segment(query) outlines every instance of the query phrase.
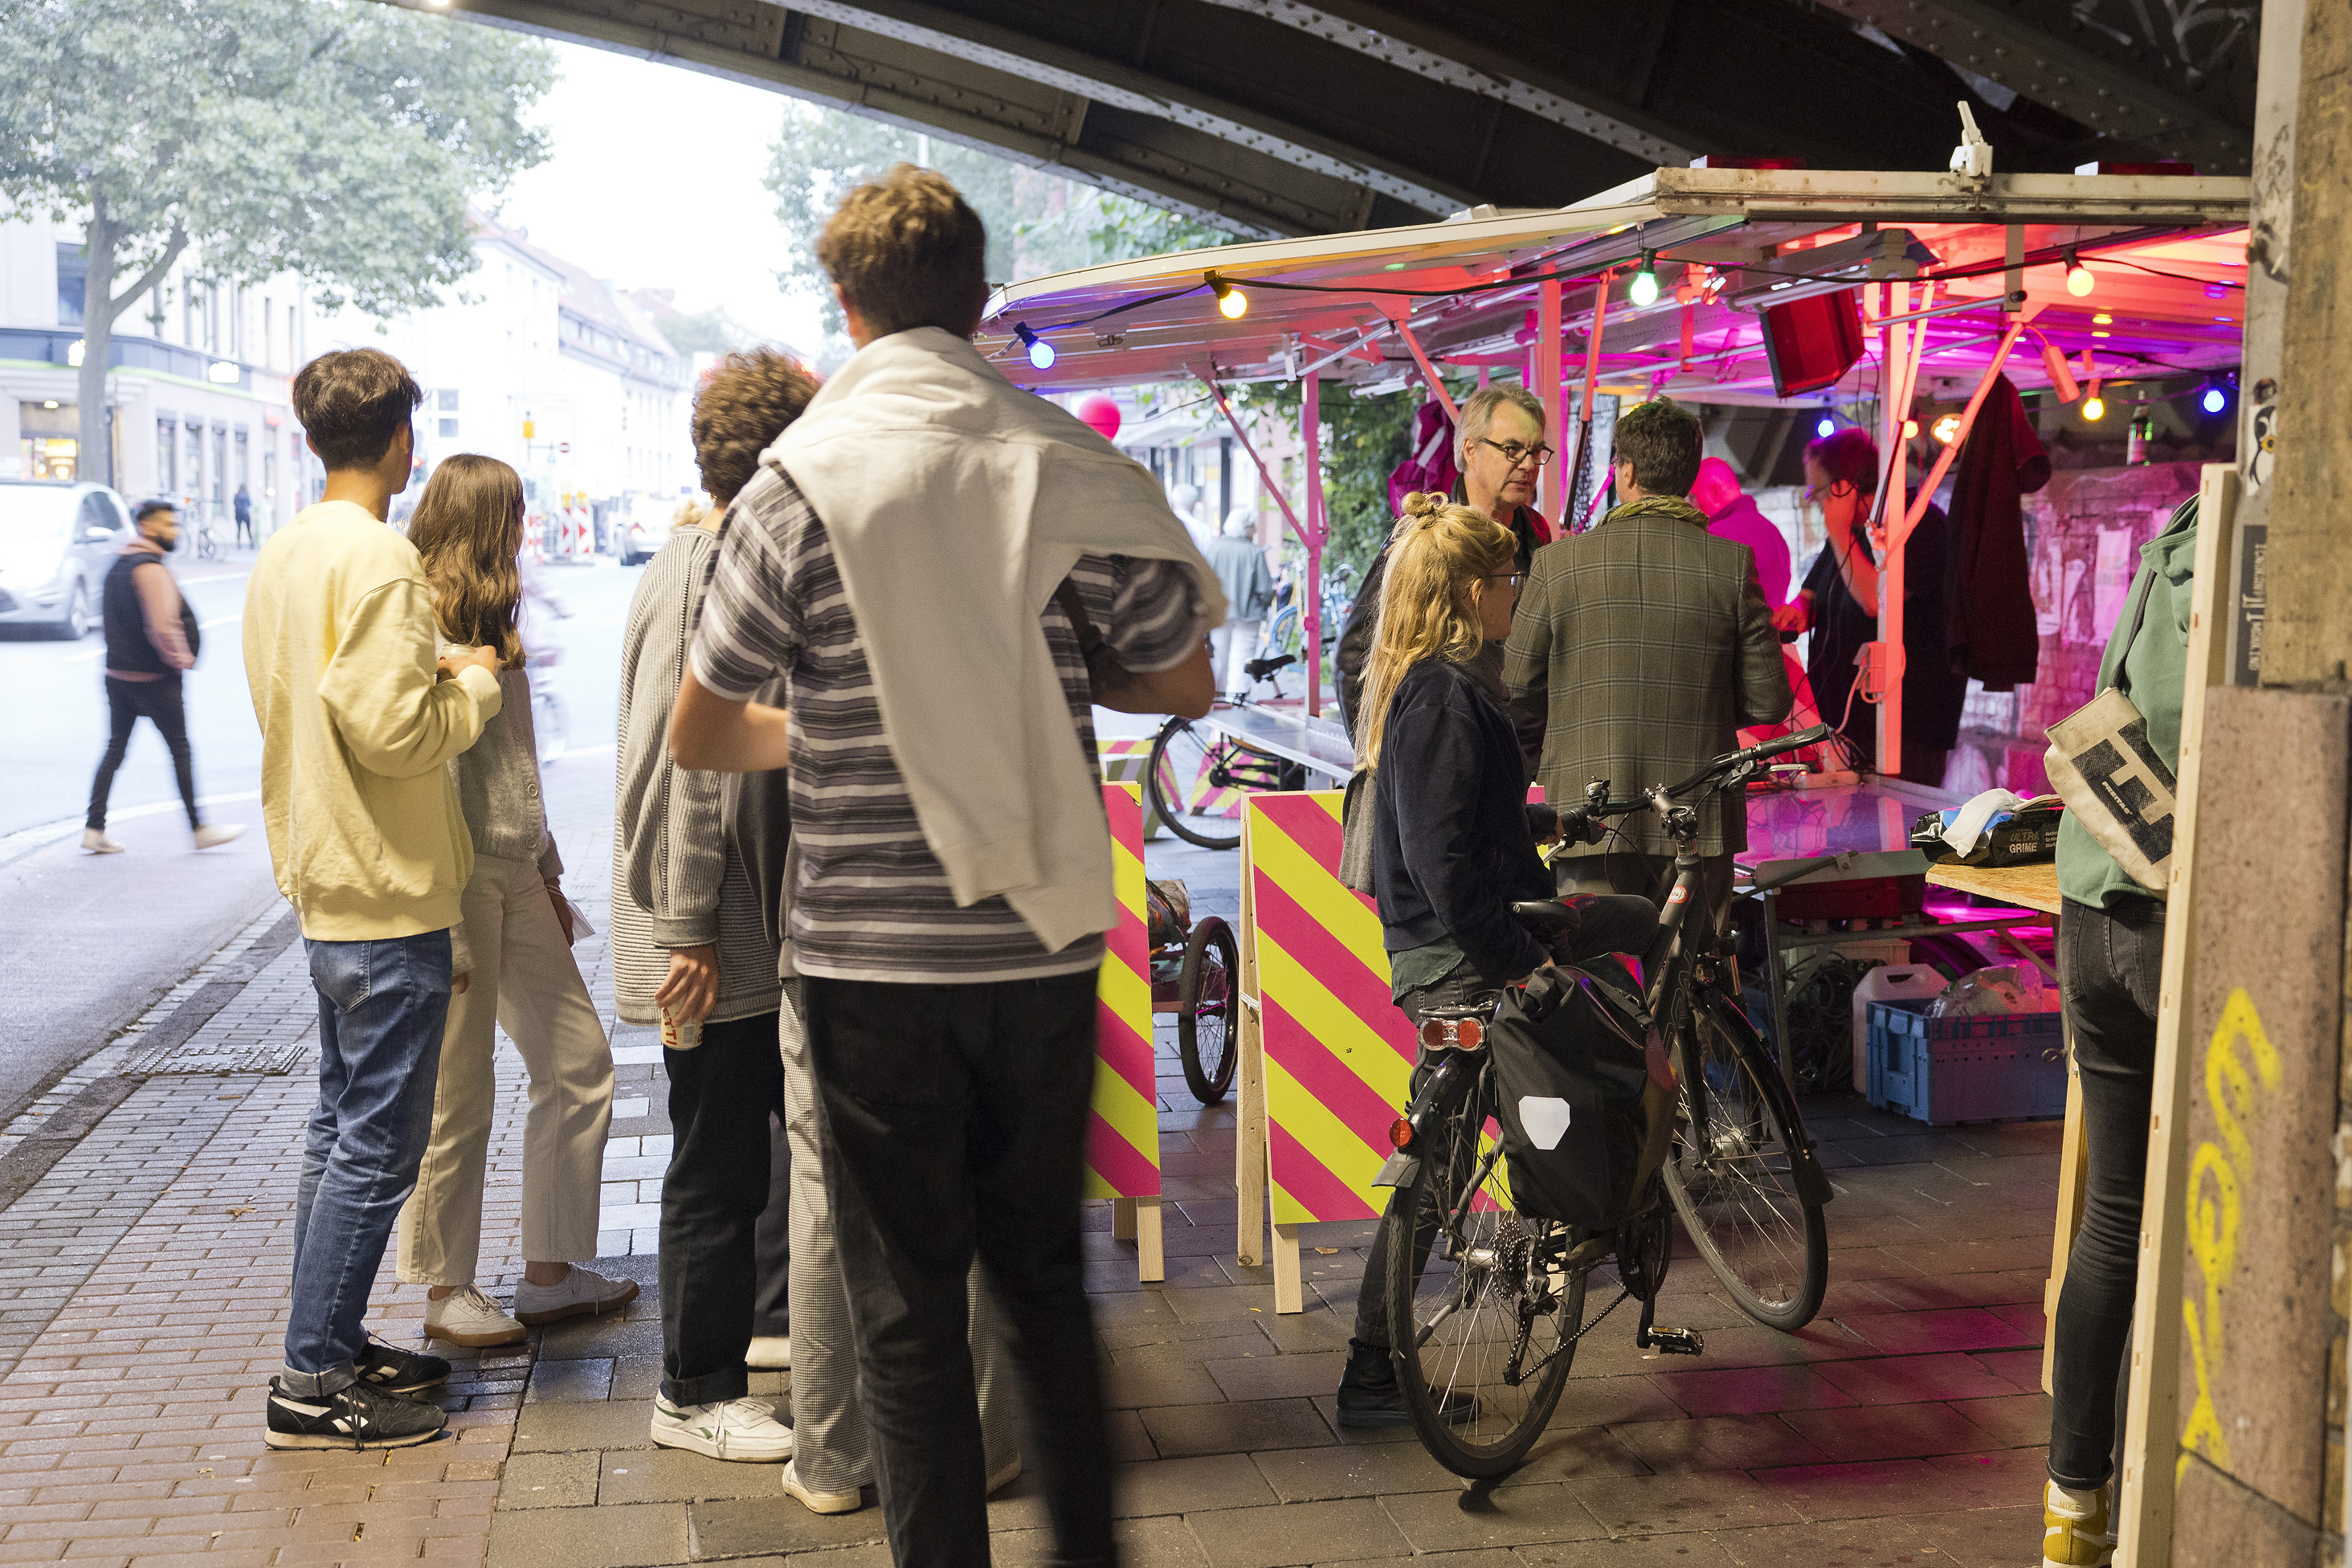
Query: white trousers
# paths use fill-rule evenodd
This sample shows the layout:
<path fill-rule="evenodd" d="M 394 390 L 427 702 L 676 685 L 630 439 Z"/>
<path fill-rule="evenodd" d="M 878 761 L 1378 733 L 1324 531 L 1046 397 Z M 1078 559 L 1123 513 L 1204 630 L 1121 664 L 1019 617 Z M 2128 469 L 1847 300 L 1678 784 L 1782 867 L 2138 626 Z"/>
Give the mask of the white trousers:
<path fill-rule="evenodd" d="M 1255 656 L 1260 635 L 1261 620 L 1229 620 L 1211 631 L 1213 672 L 1223 681 L 1219 690 L 1228 694 L 1247 691 L 1252 684 L 1243 667 Z"/>
<path fill-rule="evenodd" d="M 535 863 L 478 856 L 461 905 L 473 966 L 468 990 L 451 1000 L 441 1052 L 432 1131 L 415 1188 L 401 1213 L 397 1265 L 403 1281 L 455 1286 L 474 1282 L 478 1260 L 488 1149 L 495 1108 L 494 1028 L 502 1025 L 523 1059 L 530 1079 L 523 1152 L 521 1246 L 526 1261 L 580 1262 L 595 1258 L 604 1149 L 610 1118 L 614 1068 L 608 1042 Z"/>
<path fill-rule="evenodd" d="M 841 1491 L 874 1482 L 868 1432 L 857 1398 L 858 1366 L 848 1302 L 824 1177 L 823 1123 L 804 1030 L 799 981 L 784 981 L 779 1026 L 791 1167 L 789 1286 L 793 1369 L 790 1388 L 796 1471 L 812 1491 Z M 999 1474 L 1019 1453 L 1014 1417 L 1014 1367 L 1004 1343 L 998 1307 L 976 1258 L 968 1279 L 969 1339 L 982 1424 L 987 1475 Z"/>

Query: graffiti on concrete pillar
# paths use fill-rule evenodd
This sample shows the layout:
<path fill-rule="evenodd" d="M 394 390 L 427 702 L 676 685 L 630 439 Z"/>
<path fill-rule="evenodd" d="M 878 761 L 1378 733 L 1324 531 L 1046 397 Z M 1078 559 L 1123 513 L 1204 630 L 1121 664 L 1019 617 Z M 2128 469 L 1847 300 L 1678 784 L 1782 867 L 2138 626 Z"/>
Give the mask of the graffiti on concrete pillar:
<path fill-rule="evenodd" d="M 2190 1159 L 2187 1189 L 2188 1241 L 2203 1285 L 2184 1294 L 2182 1307 L 2196 1388 L 2181 1436 L 2177 1475 L 2185 1471 L 2191 1455 L 2201 1450 L 2215 1466 L 2227 1469 L 2231 1465 L 2228 1432 L 2213 1404 L 2210 1384 L 2224 1360 L 2221 1293 L 2234 1268 L 2244 1189 L 2256 1176 L 2253 1149 L 2244 1129 L 2256 1111 L 2256 1085 L 2274 1094 L 2283 1079 L 2280 1060 L 2244 988 L 2231 990 L 2204 1057 L 2204 1082 L 2220 1140 L 2200 1142 Z M 2240 1057 L 2242 1045 L 2252 1067 Z"/>

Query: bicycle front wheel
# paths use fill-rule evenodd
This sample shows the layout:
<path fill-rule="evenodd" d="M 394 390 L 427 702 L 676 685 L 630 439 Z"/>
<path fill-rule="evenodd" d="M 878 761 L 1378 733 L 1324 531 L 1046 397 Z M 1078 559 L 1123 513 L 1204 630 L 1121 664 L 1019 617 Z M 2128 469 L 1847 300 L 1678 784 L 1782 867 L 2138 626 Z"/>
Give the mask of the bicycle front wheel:
<path fill-rule="evenodd" d="M 1743 1017 L 1709 1000 L 1689 1009 L 1677 1031 L 1676 1068 L 1705 1074 L 1706 1127 L 1694 1127 L 1688 1087 L 1684 1088 L 1676 1147 L 1664 1172 L 1673 1202 L 1702 1258 L 1743 1312 L 1769 1327 L 1790 1332 L 1812 1320 L 1824 1300 L 1828 1278 L 1826 1223 L 1821 1203 L 1808 1200 L 1798 1179 L 1797 1163 L 1811 1157 L 1799 1115 L 1776 1069 Z"/>
<path fill-rule="evenodd" d="M 1177 837 L 1200 847 L 1221 850 L 1236 848 L 1240 841 L 1240 826 L 1223 818 L 1191 816 L 1193 793 L 1206 774 L 1214 742 L 1183 718 L 1172 718 L 1160 730 L 1150 755 L 1145 785 L 1153 810 Z"/>
<path fill-rule="evenodd" d="M 1487 1120 L 1481 1106 L 1445 1123 L 1411 1182 L 1396 1190 L 1386 1215 L 1387 1306 L 1394 1363 L 1416 1431 L 1432 1457 L 1458 1476 L 1490 1479 L 1517 1468 L 1549 1420 L 1570 1367 L 1584 1306 L 1586 1274 L 1558 1267 L 1570 1244 L 1565 1226 L 1515 1212 L 1499 1163 L 1482 1154 L 1478 1127 Z"/>

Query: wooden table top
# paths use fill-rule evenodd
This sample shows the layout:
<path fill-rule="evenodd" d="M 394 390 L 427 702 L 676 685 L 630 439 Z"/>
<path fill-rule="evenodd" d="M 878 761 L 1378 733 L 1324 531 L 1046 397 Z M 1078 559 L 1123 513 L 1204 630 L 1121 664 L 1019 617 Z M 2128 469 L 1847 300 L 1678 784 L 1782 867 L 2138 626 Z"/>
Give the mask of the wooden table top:
<path fill-rule="evenodd" d="M 1926 872 L 1928 883 L 2053 915 L 2060 913 L 2061 899 L 2054 862 L 2041 861 L 2000 868 L 1984 868 L 1956 864 L 1931 864 Z"/>

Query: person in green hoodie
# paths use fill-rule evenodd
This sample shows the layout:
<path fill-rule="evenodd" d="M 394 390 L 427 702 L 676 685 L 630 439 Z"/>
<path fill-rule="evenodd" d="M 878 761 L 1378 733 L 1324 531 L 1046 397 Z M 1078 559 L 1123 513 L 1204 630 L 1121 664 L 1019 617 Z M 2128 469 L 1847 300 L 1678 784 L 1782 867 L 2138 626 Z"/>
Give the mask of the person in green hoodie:
<path fill-rule="evenodd" d="M 2070 814 L 2062 822 L 2055 865 L 2063 902 L 2057 936 L 2060 990 L 2082 1088 L 2088 1172 L 2084 1206 L 2052 1328 L 2054 1348 L 2053 1407 L 2044 1503 L 2044 1563 L 2052 1568 L 2098 1568 L 2107 1563 L 2116 1397 L 2135 1297 L 2166 914 L 2165 900 L 2135 882 Z M 2099 668 L 2096 689 L 2121 688 L 2146 720 L 2147 741 L 2166 767 L 2177 773 L 2199 509 L 2193 497 L 2178 507 L 2163 531 L 2141 548 L 2139 566 Z"/>

